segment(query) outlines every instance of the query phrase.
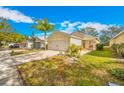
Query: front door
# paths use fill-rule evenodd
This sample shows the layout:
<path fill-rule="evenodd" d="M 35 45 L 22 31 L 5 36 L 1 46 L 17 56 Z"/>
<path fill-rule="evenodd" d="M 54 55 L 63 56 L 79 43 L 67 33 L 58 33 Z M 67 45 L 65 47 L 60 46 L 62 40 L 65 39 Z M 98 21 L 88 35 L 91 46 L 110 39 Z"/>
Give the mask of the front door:
<path fill-rule="evenodd" d="M 82 43 L 83 48 L 85 48 L 85 40 L 83 40 Z"/>
<path fill-rule="evenodd" d="M 91 49 L 92 51 L 93 47 L 93 41 L 91 39 L 89 42 L 89 49 Z"/>

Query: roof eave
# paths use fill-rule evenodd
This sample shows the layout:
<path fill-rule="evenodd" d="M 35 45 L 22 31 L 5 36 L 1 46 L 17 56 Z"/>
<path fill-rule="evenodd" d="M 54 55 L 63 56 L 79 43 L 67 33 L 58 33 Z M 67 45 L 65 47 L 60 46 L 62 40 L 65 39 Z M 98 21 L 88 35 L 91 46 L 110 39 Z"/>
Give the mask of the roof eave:
<path fill-rule="evenodd" d="M 110 41 L 114 39 L 120 35 L 124 33 L 124 31 L 121 31 L 121 32 L 114 36 Z"/>

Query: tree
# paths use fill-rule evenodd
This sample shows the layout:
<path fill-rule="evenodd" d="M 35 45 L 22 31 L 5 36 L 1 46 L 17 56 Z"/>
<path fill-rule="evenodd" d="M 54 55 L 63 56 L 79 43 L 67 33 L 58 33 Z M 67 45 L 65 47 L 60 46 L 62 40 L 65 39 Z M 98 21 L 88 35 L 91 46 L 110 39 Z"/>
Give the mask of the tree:
<path fill-rule="evenodd" d="M 7 22 L 5 18 L 0 18 L 0 31 L 3 32 L 9 32 L 11 29 L 11 27 Z"/>
<path fill-rule="evenodd" d="M 6 45 L 8 42 L 12 42 L 19 43 L 26 39 L 25 36 L 22 35 L 17 33 L 17 31 L 12 29 L 11 25 L 9 24 L 5 18 L 0 18 L 0 48 L 2 45 L 2 41 L 4 41 Z"/>
<path fill-rule="evenodd" d="M 124 30 L 124 27 L 122 26 L 109 26 L 111 27 L 107 27 L 109 28 L 105 30 L 101 30 L 100 35 L 100 39 L 103 44 L 107 43 L 107 41 L 108 43 L 110 39 L 111 39 L 116 35 L 123 30 Z"/>
<path fill-rule="evenodd" d="M 95 28 L 91 27 L 85 27 L 87 28 L 83 28 L 78 31 L 81 32 L 85 34 L 97 37 L 98 35 L 98 33 Z"/>
<path fill-rule="evenodd" d="M 98 31 L 94 28 L 92 27 L 88 27 L 80 29 L 79 32 L 81 32 L 85 34 L 91 35 L 96 37 L 100 37 L 99 38 L 101 42 L 101 43 L 105 44 L 109 42 L 109 40 L 123 30 L 124 30 L 124 26 L 110 26 L 106 29 L 105 29 Z"/>
<path fill-rule="evenodd" d="M 45 51 L 46 49 L 46 40 L 47 32 L 53 31 L 53 27 L 55 27 L 51 24 L 47 22 L 49 21 L 45 18 L 42 20 L 36 20 L 36 24 L 32 26 L 32 28 L 36 28 L 35 29 L 43 32 L 44 34 L 44 38 L 45 44 L 44 42 L 45 46 Z"/>
<path fill-rule="evenodd" d="M 103 44 L 107 43 L 110 39 L 110 37 L 108 33 L 110 32 L 107 30 L 101 30 L 99 38 L 102 44 Z"/>
<path fill-rule="evenodd" d="M 123 30 L 123 27 L 111 26 L 107 29 L 110 31 L 109 33 L 111 39 L 113 37 Z"/>
<path fill-rule="evenodd" d="M 0 34 L 0 49 L 2 45 L 1 41 L 4 40 L 4 36 L 5 36 L 1 31 Z"/>
<path fill-rule="evenodd" d="M 34 32 L 32 32 L 32 36 L 33 48 L 35 47 L 35 41 Z"/>
<path fill-rule="evenodd" d="M 11 27 L 7 22 L 5 18 L 0 18 L 0 48 L 2 45 L 2 41 L 6 41 L 7 40 L 8 32 L 10 31 Z"/>

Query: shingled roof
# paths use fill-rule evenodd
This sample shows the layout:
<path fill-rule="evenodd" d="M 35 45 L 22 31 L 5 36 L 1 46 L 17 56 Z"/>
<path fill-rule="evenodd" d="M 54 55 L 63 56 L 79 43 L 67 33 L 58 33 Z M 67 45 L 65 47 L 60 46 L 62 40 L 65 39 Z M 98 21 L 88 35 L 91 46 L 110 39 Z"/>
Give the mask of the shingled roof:
<path fill-rule="evenodd" d="M 124 34 L 124 31 L 121 31 L 121 32 L 114 36 L 111 40 L 113 40 L 114 39 L 122 34 Z"/>
<path fill-rule="evenodd" d="M 88 40 L 96 38 L 97 37 L 95 37 L 81 33 L 82 32 L 75 32 L 71 33 L 72 36 L 76 36 L 79 37 L 84 40 Z"/>

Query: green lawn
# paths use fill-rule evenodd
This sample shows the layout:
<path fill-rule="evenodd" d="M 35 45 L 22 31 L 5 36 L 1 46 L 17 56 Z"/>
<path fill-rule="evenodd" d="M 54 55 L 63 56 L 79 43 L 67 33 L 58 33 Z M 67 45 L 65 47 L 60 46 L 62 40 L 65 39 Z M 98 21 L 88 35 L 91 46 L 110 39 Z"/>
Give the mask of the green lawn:
<path fill-rule="evenodd" d="M 107 48 L 105 48 L 101 51 L 99 50 L 95 50 L 89 53 L 89 55 L 97 56 L 102 57 L 113 57 L 113 53 Z"/>
<path fill-rule="evenodd" d="M 91 53 L 96 52 L 98 56 L 98 52 L 94 51 L 92 52 L 87 54 L 80 57 L 78 62 L 74 63 L 68 63 L 65 57 L 61 56 L 56 56 L 43 60 L 39 60 L 27 63 L 17 66 L 18 69 L 21 74 L 22 78 L 26 85 L 44 85 L 42 86 L 49 85 L 57 85 L 55 86 L 65 85 L 86 86 L 103 86 L 107 84 L 107 82 L 112 82 L 116 83 L 120 85 L 124 85 L 123 74 L 124 76 L 124 63 L 119 63 L 112 61 L 112 59 L 107 56 L 105 57 L 95 56 L 97 55 L 95 53 L 94 55 Z M 117 72 L 121 73 L 121 75 L 115 73 L 115 68 Z M 104 51 L 99 51 L 100 54 L 100 52 L 102 53 Z M 106 56 L 103 54 L 100 55 L 102 56 L 102 55 Z M 122 69 L 120 70 L 117 69 Z M 119 72 L 120 71 L 122 72 Z M 120 78 L 121 77 L 123 78 Z"/>
<path fill-rule="evenodd" d="M 110 73 L 111 70 L 116 69 L 122 69 L 124 73 L 124 63 L 120 63 L 112 61 L 111 58 L 103 57 L 92 56 L 92 55 L 87 54 L 85 55 L 80 58 L 81 62 L 81 63 L 85 65 L 85 68 L 83 68 L 85 72 L 86 75 L 82 77 L 85 78 L 84 81 L 85 81 L 86 78 L 87 85 L 104 85 L 108 82 L 114 82 L 121 85 L 124 85 L 124 81 L 115 77 L 115 76 L 111 74 L 113 73 Z M 92 82 L 89 81 L 91 80 Z M 84 83 L 82 84 L 85 85 Z"/>

